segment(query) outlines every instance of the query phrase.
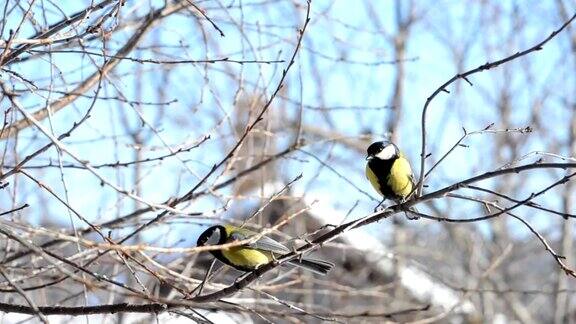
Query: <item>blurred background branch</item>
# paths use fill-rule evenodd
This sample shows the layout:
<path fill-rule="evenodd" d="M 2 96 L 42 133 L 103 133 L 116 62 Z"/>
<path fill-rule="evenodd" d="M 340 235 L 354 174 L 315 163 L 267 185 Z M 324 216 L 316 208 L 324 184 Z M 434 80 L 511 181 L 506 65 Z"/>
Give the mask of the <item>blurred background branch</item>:
<path fill-rule="evenodd" d="M 277 322 L 436 322 L 467 323 L 542 322 L 569 323 L 576 320 L 574 243 L 576 140 L 576 32 L 571 22 L 576 12 L 574 1 L 355 1 L 307 0 L 219 1 L 9 1 L 0 6 L 0 112 L 0 229 L 3 234 L 0 256 L 0 311 L 6 312 L 5 321 L 66 321 L 80 314 L 95 322 L 168 322 L 175 317 L 201 323 Z M 272 236 L 295 251 L 247 276 L 219 263 L 202 296 L 192 297 L 212 259 L 207 247 L 195 248 L 197 236 L 214 223 L 230 223 Z M 393 140 L 405 154 L 422 182 L 422 196 L 378 213 L 372 212 L 380 198 L 364 177 L 365 150 L 373 140 Z M 335 263 L 336 267 L 325 277 L 278 264 L 303 253 Z M 402 211 L 415 204 L 422 218 L 409 222 Z"/>

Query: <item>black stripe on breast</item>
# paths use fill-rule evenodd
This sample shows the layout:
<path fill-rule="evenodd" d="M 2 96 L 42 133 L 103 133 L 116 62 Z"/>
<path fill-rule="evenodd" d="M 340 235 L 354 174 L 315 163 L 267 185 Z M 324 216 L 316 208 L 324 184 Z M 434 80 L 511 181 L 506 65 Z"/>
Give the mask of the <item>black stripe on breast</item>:
<path fill-rule="evenodd" d="M 380 190 L 384 197 L 390 199 L 395 199 L 399 198 L 392 190 L 390 186 L 387 185 L 388 180 L 388 176 L 390 173 L 393 164 L 397 158 L 388 160 L 383 160 L 375 158 L 368 162 L 369 166 L 376 176 L 378 180 L 380 186 Z"/>

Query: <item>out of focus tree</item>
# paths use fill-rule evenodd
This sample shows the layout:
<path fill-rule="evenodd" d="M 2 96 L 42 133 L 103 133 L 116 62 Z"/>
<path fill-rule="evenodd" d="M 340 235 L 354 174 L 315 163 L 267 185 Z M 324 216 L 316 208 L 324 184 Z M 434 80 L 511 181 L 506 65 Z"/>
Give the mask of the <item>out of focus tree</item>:
<path fill-rule="evenodd" d="M 0 6 L 0 106 L 3 118 L 0 134 L 0 233 L 3 239 L 0 266 L 0 308 L 11 322 L 21 314 L 45 321 L 55 314 L 113 322 L 180 317 L 199 322 L 324 322 L 544 322 L 567 323 L 576 321 L 574 241 L 576 145 L 576 7 L 572 1 L 331 1 L 327 0 L 197 1 L 7 1 Z M 232 223 L 268 233 L 295 250 L 278 262 L 310 252 L 337 265 L 326 277 L 270 264 L 246 276 L 221 264 L 197 294 L 213 257 L 195 246 L 198 235 L 212 223 Z M 380 199 L 364 177 L 365 149 L 373 140 L 392 139 L 411 161 L 420 189 L 412 200 L 373 213 Z M 407 221 L 403 209 L 415 204 L 421 218 Z"/>

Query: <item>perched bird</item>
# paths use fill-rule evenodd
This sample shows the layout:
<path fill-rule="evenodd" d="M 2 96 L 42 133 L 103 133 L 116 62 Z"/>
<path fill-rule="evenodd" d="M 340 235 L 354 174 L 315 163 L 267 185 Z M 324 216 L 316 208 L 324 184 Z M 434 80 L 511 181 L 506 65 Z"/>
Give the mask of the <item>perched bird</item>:
<path fill-rule="evenodd" d="M 385 141 L 380 141 L 371 144 L 367 150 L 366 176 L 372 185 L 376 190 L 384 199 L 377 207 L 378 208 L 385 199 L 390 199 L 398 203 L 404 202 L 412 193 L 415 186 L 414 179 L 409 161 L 403 155 L 395 144 Z"/>
<path fill-rule="evenodd" d="M 238 270 L 248 272 L 268 263 L 281 256 L 291 252 L 287 247 L 276 241 L 266 236 L 263 236 L 253 243 L 219 250 L 210 251 L 217 259 L 230 266 Z M 216 225 L 209 228 L 200 235 L 197 242 L 197 246 L 214 245 L 218 245 L 247 239 L 259 234 L 248 230 L 229 225 Z M 297 258 L 288 261 L 289 264 L 295 266 L 323 275 L 327 274 L 335 265 L 326 261 L 304 258 Z"/>

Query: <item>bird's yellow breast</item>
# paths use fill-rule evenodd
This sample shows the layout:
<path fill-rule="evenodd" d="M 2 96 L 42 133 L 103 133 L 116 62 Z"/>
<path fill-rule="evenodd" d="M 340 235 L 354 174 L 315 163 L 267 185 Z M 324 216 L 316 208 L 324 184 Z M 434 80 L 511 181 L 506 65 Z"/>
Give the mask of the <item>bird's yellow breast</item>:
<path fill-rule="evenodd" d="M 392 191 L 398 196 L 405 198 L 411 193 L 413 188 L 412 175 L 412 171 L 409 163 L 407 159 L 401 156 L 396 159 L 392 165 L 389 176 L 387 184 L 391 187 Z"/>
<path fill-rule="evenodd" d="M 381 195 L 386 198 L 393 199 L 406 199 L 412 191 L 413 185 L 412 171 L 409 162 L 401 155 L 393 160 L 374 160 L 371 162 L 367 163 L 365 171 L 367 177 L 372 185 L 377 191 Z"/>
<path fill-rule="evenodd" d="M 271 253 L 262 251 L 256 249 L 244 247 L 233 247 L 228 249 L 224 249 L 221 251 L 223 256 L 227 259 L 233 264 L 237 266 L 256 269 L 255 268 L 268 263 L 273 260 Z"/>
<path fill-rule="evenodd" d="M 381 196 L 383 194 L 380 189 L 380 185 L 378 179 L 378 178 L 371 168 L 370 168 L 368 164 L 366 164 L 365 172 L 366 174 L 367 179 L 369 180 L 371 184 Z"/>

